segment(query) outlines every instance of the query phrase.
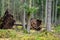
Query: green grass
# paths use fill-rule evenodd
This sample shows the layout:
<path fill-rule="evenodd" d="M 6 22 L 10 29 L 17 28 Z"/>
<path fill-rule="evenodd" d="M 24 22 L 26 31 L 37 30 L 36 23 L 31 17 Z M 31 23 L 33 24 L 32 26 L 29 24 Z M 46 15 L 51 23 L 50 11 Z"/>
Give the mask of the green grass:
<path fill-rule="evenodd" d="M 14 30 L 9 30 L 11 29 L 6 30 L 2 30 L 4 29 L 0 30 L 0 38 L 6 38 L 13 37 L 11 38 L 16 37 L 16 31 Z"/>
<path fill-rule="evenodd" d="M 7 30 L 0 30 L 0 38 L 4 39 L 5 38 L 9 39 L 10 40 L 60 40 L 59 37 L 56 36 L 52 33 L 47 33 L 46 35 L 46 32 L 38 32 L 34 30 L 31 30 L 32 33 L 28 34 L 25 33 L 21 31 L 19 32 L 14 31 L 16 30 L 9 29 Z"/>
<path fill-rule="evenodd" d="M 60 38 L 53 33 L 50 33 L 46 32 L 46 30 L 42 32 L 33 30 L 30 30 L 30 34 L 27 33 L 26 30 L 22 30 L 22 26 L 17 26 L 17 27 L 19 31 L 17 31 L 14 29 L 15 30 L 11 29 L 3 30 L 4 29 L 0 30 L 0 38 L 2 39 L 6 38 L 6 40 L 8 39 L 9 40 L 60 40 Z M 55 31 L 56 33 L 60 33 L 60 26 L 56 26 L 58 27 L 55 27 Z"/>

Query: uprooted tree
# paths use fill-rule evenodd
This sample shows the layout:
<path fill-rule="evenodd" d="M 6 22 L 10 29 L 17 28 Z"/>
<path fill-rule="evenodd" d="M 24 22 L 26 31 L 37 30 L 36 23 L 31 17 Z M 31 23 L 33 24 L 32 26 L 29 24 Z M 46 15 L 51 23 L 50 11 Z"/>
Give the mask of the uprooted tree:
<path fill-rule="evenodd" d="M 0 29 L 11 29 L 13 27 L 15 20 L 13 19 L 13 15 L 10 14 L 10 10 L 9 12 L 8 9 L 7 9 L 3 17 L 0 18 Z"/>
<path fill-rule="evenodd" d="M 31 20 L 31 27 L 30 28 L 38 31 L 42 29 L 43 28 L 39 25 L 42 25 L 42 20 L 37 19 L 33 18 Z"/>

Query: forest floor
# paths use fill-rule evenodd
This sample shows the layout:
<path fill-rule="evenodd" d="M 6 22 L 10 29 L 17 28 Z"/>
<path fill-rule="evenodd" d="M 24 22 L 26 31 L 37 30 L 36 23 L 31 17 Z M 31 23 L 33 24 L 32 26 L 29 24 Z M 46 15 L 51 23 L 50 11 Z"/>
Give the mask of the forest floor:
<path fill-rule="evenodd" d="M 40 31 L 30 30 L 30 34 L 29 34 L 25 31 L 21 30 L 21 27 L 17 27 L 20 28 L 18 30 L 12 29 L 4 30 L 0 30 L 0 40 L 60 40 L 60 26 L 58 27 L 59 28 L 55 27 L 56 32 L 53 32 L 49 33 L 45 31 L 40 32 L 42 31 Z"/>

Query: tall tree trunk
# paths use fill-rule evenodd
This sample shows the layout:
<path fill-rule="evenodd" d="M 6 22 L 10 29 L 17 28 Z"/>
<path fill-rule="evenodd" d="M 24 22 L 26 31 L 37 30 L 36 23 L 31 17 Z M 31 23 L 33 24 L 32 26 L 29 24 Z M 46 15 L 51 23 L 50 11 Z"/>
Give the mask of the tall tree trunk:
<path fill-rule="evenodd" d="M 52 24 L 54 24 L 54 2 L 55 4 L 54 0 L 52 1 L 53 3 L 53 7 L 51 8 L 53 8 L 52 19 Z"/>
<path fill-rule="evenodd" d="M 28 14 L 30 14 L 28 18 L 27 30 L 28 33 L 30 33 L 30 25 L 31 27 L 30 23 L 31 17 L 31 13 Z M 31 8 L 31 4 L 32 0 L 29 0 L 29 8 Z"/>
<path fill-rule="evenodd" d="M 25 10 L 26 9 L 23 9 L 23 13 L 21 15 L 21 19 L 23 27 L 23 31 L 24 30 L 26 29 L 25 24 L 26 26 L 25 17 L 25 13 L 26 15 Z"/>
<path fill-rule="evenodd" d="M 15 13 L 15 2 L 14 0 L 14 6 L 13 4 L 14 7 L 13 9 L 13 13 L 14 17 L 15 16 L 15 21 L 16 19 L 16 15 L 15 15 L 14 15 Z"/>
<path fill-rule="evenodd" d="M 47 9 L 46 10 L 46 15 L 47 13 L 46 18 L 47 16 L 46 21 L 46 28 L 49 33 L 51 30 L 51 4 L 52 0 L 46 0 L 47 3 L 46 4 Z"/>
<path fill-rule="evenodd" d="M 41 0 L 41 4 L 42 10 L 42 24 L 43 22 L 43 14 L 44 16 L 43 11 L 44 13 L 43 8 L 43 0 Z"/>
<path fill-rule="evenodd" d="M 25 9 L 22 9 L 21 19 L 22 21 L 23 29 L 25 30 L 26 29 L 25 26 L 26 25 L 25 20 L 25 13 L 26 15 Z M 21 5 L 22 5 L 27 2 L 26 1 L 26 0 L 19 0 L 21 1 Z"/>
<path fill-rule="evenodd" d="M 56 4 L 55 15 L 55 27 L 57 24 L 57 8 L 58 0 L 56 0 Z"/>
<path fill-rule="evenodd" d="M 46 1 L 45 12 L 45 27 L 47 24 L 47 0 Z"/>
<path fill-rule="evenodd" d="M 31 27 L 30 22 L 31 17 L 29 16 L 27 23 L 27 32 L 30 33 L 30 25 Z"/>
<path fill-rule="evenodd" d="M 4 0 L 2 0 L 2 8 L 1 13 L 1 17 L 3 17 L 4 13 Z"/>
<path fill-rule="evenodd" d="M 25 20 L 25 15 L 26 13 L 24 8 L 23 19 L 23 23 L 24 31 L 26 29 L 25 26 L 26 25 Z M 25 1 L 26 3 L 26 0 Z"/>

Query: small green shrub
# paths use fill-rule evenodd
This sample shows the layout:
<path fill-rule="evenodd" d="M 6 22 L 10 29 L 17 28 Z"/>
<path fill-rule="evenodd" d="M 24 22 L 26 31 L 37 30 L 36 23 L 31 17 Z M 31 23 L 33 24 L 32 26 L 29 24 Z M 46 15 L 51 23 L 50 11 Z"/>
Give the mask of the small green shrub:
<path fill-rule="evenodd" d="M 26 28 L 24 31 L 23 29 L 23 33 L 27 33 L 26 34 L 28 33 Z"/>
<path fill-rule="evenodd" d="M 55 27 L 55 31 L 56 33 L 60 33 L 60 25 L 59 25 Z"/>

